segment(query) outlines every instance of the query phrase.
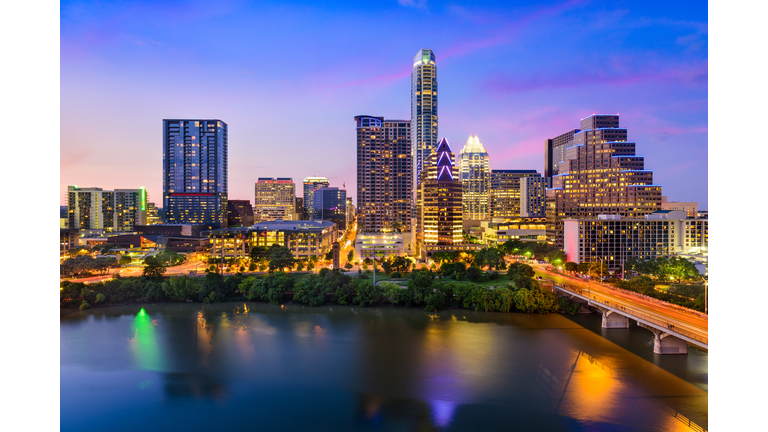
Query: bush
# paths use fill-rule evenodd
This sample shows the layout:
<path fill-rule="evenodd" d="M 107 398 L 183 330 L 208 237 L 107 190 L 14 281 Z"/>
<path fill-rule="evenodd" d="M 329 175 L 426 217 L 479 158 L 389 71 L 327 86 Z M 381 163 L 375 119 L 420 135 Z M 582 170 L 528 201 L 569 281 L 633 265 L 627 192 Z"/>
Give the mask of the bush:
<path fill-rule="evenodd" d="M 401 273 L 396 271 L 397 272 L 392 272 L 390 276 L 392 278 L 402 278 L 402 274 Z"/>
<path fill-rule="evenodd" d="M 466 271 L 467 278 L 471 281 L 476 282 L 480 280 L 483 273 L 481 269 L 478 267 L 473 265 L 469 267 Z"/>
<path fill-rule="evenodd" d="M 84 310 L 87 309 L 91 307 L 89 303 L 85 300 L 83 300 L 79 307 L 80 310 Z"/>

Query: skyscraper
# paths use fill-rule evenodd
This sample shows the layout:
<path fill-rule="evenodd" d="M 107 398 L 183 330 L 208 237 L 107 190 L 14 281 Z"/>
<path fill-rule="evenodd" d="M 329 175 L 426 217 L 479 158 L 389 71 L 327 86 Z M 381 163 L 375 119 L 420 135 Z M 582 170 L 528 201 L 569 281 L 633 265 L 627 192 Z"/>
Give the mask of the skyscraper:
<path fill-rule="evenodd" d="M 410 229 L 412 213 L 412 186 L 410 122 L 406 120 L 386 120 L 382 117 L 362 116 L 355 116 L 357 143 L 357 193 L 360 216 L 359 223 L 362 231 L 375 231 L 397 227 L 403 230 Z"/>
<path fill-rule="evenodd" d="M 313 200 L 314 220 L 330 220 L 337 224 L 338 229 L 342 231 L 346 230 L 346 190 L 335 187 L 329 187 L 325 186 L 316 188 L 313 193 Z"/>
<path fill-rule="evenodd" d="M 540 177 L 540 174 L 535 170 L 492 170 L 491 174 L 490 208 L 491 218 L 516 218 L 521 216 L 521 179 L 528 177 Z"/>
<path fill-rule="evenodd" d="M 146 191 L 143 187 L 138 189 L 117 189 L 113 191 L 106 191 L 101 188 L 94 187 L 88 188 L 80 188 L 76 186 L 68 186 L 68 227 L 75 229 L 102 229 L 108 232 L 128 232 L 133 230 L 136 225 L 145 225 L 147 220 L 147 212 Z"/>
<path fill-rule="evenodd" d="M 549 181 L 548 177 L 531 176 L 519 178 L 520 190 L 520 217 L 545 217 L 545 207 L 546 190 L 549 185 Z"/>
<path fill-rule="evenodd" d="M 313 193 L 315 189 L 323 186 L 328 187 L 329 185 L 329 180 L 325 177 L 306 177 L 303 182 L 303 202 L 306 216 L 310 221 L 313 217 L 314 211 L 314 202 Z"/>
<path fill-rule="evenodd" d="M 260 177 L 255 184 L 255 197 L 253 209 L 254 217 L 255 221 L 268 221 L 277 219 L 290 220 L 294 219 L 295 208 L 295 185 L 292 178 L 268 178 Z"/>
<path fill-rule="evenodd" d="M 565 153 L 567 149 L 574 146 L 573 136 L 581 130 L 578 129 L 573 129 L 552 139 L 547 139 L 545 142 L 545 160 L 544 177 L 551 179 L 555 175 L 559 173 L 559 164 L 565 160 Z"/>
<path fill-rule="evenodd" d="M 579 131 L 572 136 L 574 145 L 566 150 L 564 161 L 559 164 L 559 174 L 553 176 L 552 188 L 547 190 L 546 204 L 547 232 L 548 241 L 552 242 L 558 247 L 563 248 L 563 219 L 595 219 L 599 214 L 618 215 L 628 218 L 640 218 L 661 209 L 661 185 L 653 185 L 653 171 L 644 169 L 644 157 L 635 155 L 636 143 L 627 141 L 627 129 L 619 127 L 619 115 L 598 114 L 582 118 Z"/>
<path fill-rule="evenodd" d="M 462 184 L 463 220 L 486 220 L 490 219 L 489 200 L 490 178 L 489 156 L 476 134 L 474 137 L 470 135 L 466 144 L 461 151 L 457 161 L 459 176 Z"/>
<path fill-rule="evenodd" d="M 453 161 L 455 157 L 447 141 L 444 137 L 439 143 L 437 148 L 424 160 L 424 169 L 421 174 L 421 181 L 419 187 L 419 198 L 423 203 L 419 217 L 420 228 L 418 232 L 419 253 L 425 258 L 424 246 L 435 245 L 454 245 L 461 244 L 463 239 L 462 224 L 462 185 L 458 177 L 458 170 Z"/>
<path fill-rule="evenodd" d="M 163 119 L 163 205 L 166 223 L 171 224 L 218 224 L 225 227 L 227 222 L 228 172 L 228 125 L 219 119 L 207 120 L 179 120 Z"/>
<path fill-rule="evenodd" d="M 254 225 L 254 212 L 249 200 L 228 200 L 227 208 L 228 218 L 228 226 L 232 227 L 236 226 L 245 227 L 250 227 Z"/>
<path fill-rule="evenodd" d="M 411 148 L 413 178 L 412 183 L 414 199 L 420 178 L 423 161 L 437 145 L 438 129 L 437 86 L 435 55 L 431 49 L 422 49 L 414 56 L 411 77 Z"/>

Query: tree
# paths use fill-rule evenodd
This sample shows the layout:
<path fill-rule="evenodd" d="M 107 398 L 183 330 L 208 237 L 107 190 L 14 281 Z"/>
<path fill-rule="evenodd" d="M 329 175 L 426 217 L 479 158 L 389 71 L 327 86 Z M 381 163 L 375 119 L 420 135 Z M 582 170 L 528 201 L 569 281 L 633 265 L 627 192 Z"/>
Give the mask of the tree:
<path fill-rule="evenodd" d="M 354 261 L 355 252 L 353 248 L 352 251 L 351 249 L 347 255 L 347 261 L 350 262 Z"/>
<path fill-rule="evenodd" d="M 482 249 L 476 252 L 476 256 L 475 264 L 481 267 L 487 265 L 489 270 L 503 270 L 506 266 L 506 262 L 504 259 L 504 253 L 501 249 L 493 247 L 488 247 L 490 248 Z"/>
<path fill-rule="evenodd" d="M 294 267 L 295 263 L 295 259 L 290 249 L 284 246 L 280 246 L 275 244 L 269 248 L 269 269 L 270 273 L 274 272 L 275 270 L 290 269 Z"/>
<path fill-rule="evenodd" d="M 466 271 L 467 278 L 471 281 L 475 282 L 479 281 L 482 275 L 482 270 L 478 267 L 474 265 L 471 265 Z"/>
<path fill-rule="evenodd" d="M 325 254 L 324 259 L 327 261 L 329 261 L 333 259 L 333 250 L 331 249 Z"/>
<path fill-rule="evenodd" d="M 510 239 L 505 242 L 501 245 L 502 249 L 509 255 L 519 255 L 521 250 L 526 246 L 522 241 L 515 239 Z"/>
<path fill-rule="evenodd" d="M 352 269 L 353 267 L 353 266 L 350 261 L 348 261 L 346 262 L 344 267 L 348 270 Z"/>
<path fill-rule="evenodd" d="M 564 266 L 564 267 L 566 271 L 573 272 L 577 270 L 578 266 L 579 265 L 573 262 L 566 262 Z"/>
<path fill-rule="evenodd" d="M 564 251 L 560 250 L 553 250 L 548 253 L 546 257 L 547 262 L 554 265 L 558 265 L 567 262 L 567 255 Z"/>
<path fill-rule="evenodd" d="M 124 266 L 127 265 L 131 264 L 132 260 L 132 259 L 130 256 L 126 255 L 122 255 L 119 260 L 119 264 Z"/>
<path fill-rule="evenodd" d="M 255 262 L 260 262 L 264 260 L 267 260 L 269 256 L 269 252 L 267 247 L 263 246 L 255 246 L 250 249 L 249 255 L 251 259 Z"/>
<path fill-rule="evenodd" d="M 407 272 L 410 267 L 411 262 L 408 258 L 401 256 L 397 256 L 392 259 L 391 264 L 392 270 L 401 273 Z"/>
<path fill-rule="evenodd" d="M 162 278 L 166 271 L 166 267 L 163 262 L 160 261 L 153 257 L 148 257 L 144 259 L 144 263 L 143 276 L 151 279 L 158 280 Z"/>

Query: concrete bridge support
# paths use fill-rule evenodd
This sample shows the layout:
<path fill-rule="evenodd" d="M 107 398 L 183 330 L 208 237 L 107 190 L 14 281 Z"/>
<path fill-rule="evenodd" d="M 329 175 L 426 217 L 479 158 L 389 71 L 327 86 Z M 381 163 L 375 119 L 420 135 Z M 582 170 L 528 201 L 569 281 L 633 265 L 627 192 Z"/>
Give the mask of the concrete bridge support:
<path fill-rule="evenodd" d="M 613 328 L 629 328 L 629 319 L 625 316 L 618 313 L 598 306 L 594 306 L 598 311 L 602 313 L 602 328 L 608 329 Z"/>
<path fill-rule="evenodd" d="M 654 354 L 688 354 L 687 342 L 670 334 L 638 322 L 638 326 L 645 328 L 652 332 L 654 335 Z"/>

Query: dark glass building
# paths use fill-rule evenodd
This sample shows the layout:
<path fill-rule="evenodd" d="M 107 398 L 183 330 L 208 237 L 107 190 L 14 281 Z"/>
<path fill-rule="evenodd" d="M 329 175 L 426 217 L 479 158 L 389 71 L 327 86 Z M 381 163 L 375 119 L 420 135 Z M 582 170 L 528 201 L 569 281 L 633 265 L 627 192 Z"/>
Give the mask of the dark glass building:
<path fill-rule="evenodd" d="M 346 230 L 346 191 L 337 187 L 322 187 L 314 190 L 313 197 L 314 203 L 313 207 L 314 215 L 314 220 L 326 220 L 331 221 L 337 224 L 339 230 Z"/>
<path fill-rule="evenodd" d="M 228 200 L 227 207 L 228 220 L 227 225 L 231 227 L 236 226 L 251 227 L 254 223 L 254 210 L 249 200 Z"/>
<path fill-rule="evenodd" d="M 226 227 L 227 221 L 228 166 L 228 128 L 226 123 L 220 120 L 179 120 L 163 119 L 163 205 L 166 223 L 173 224 L 216 224 Z"/>

